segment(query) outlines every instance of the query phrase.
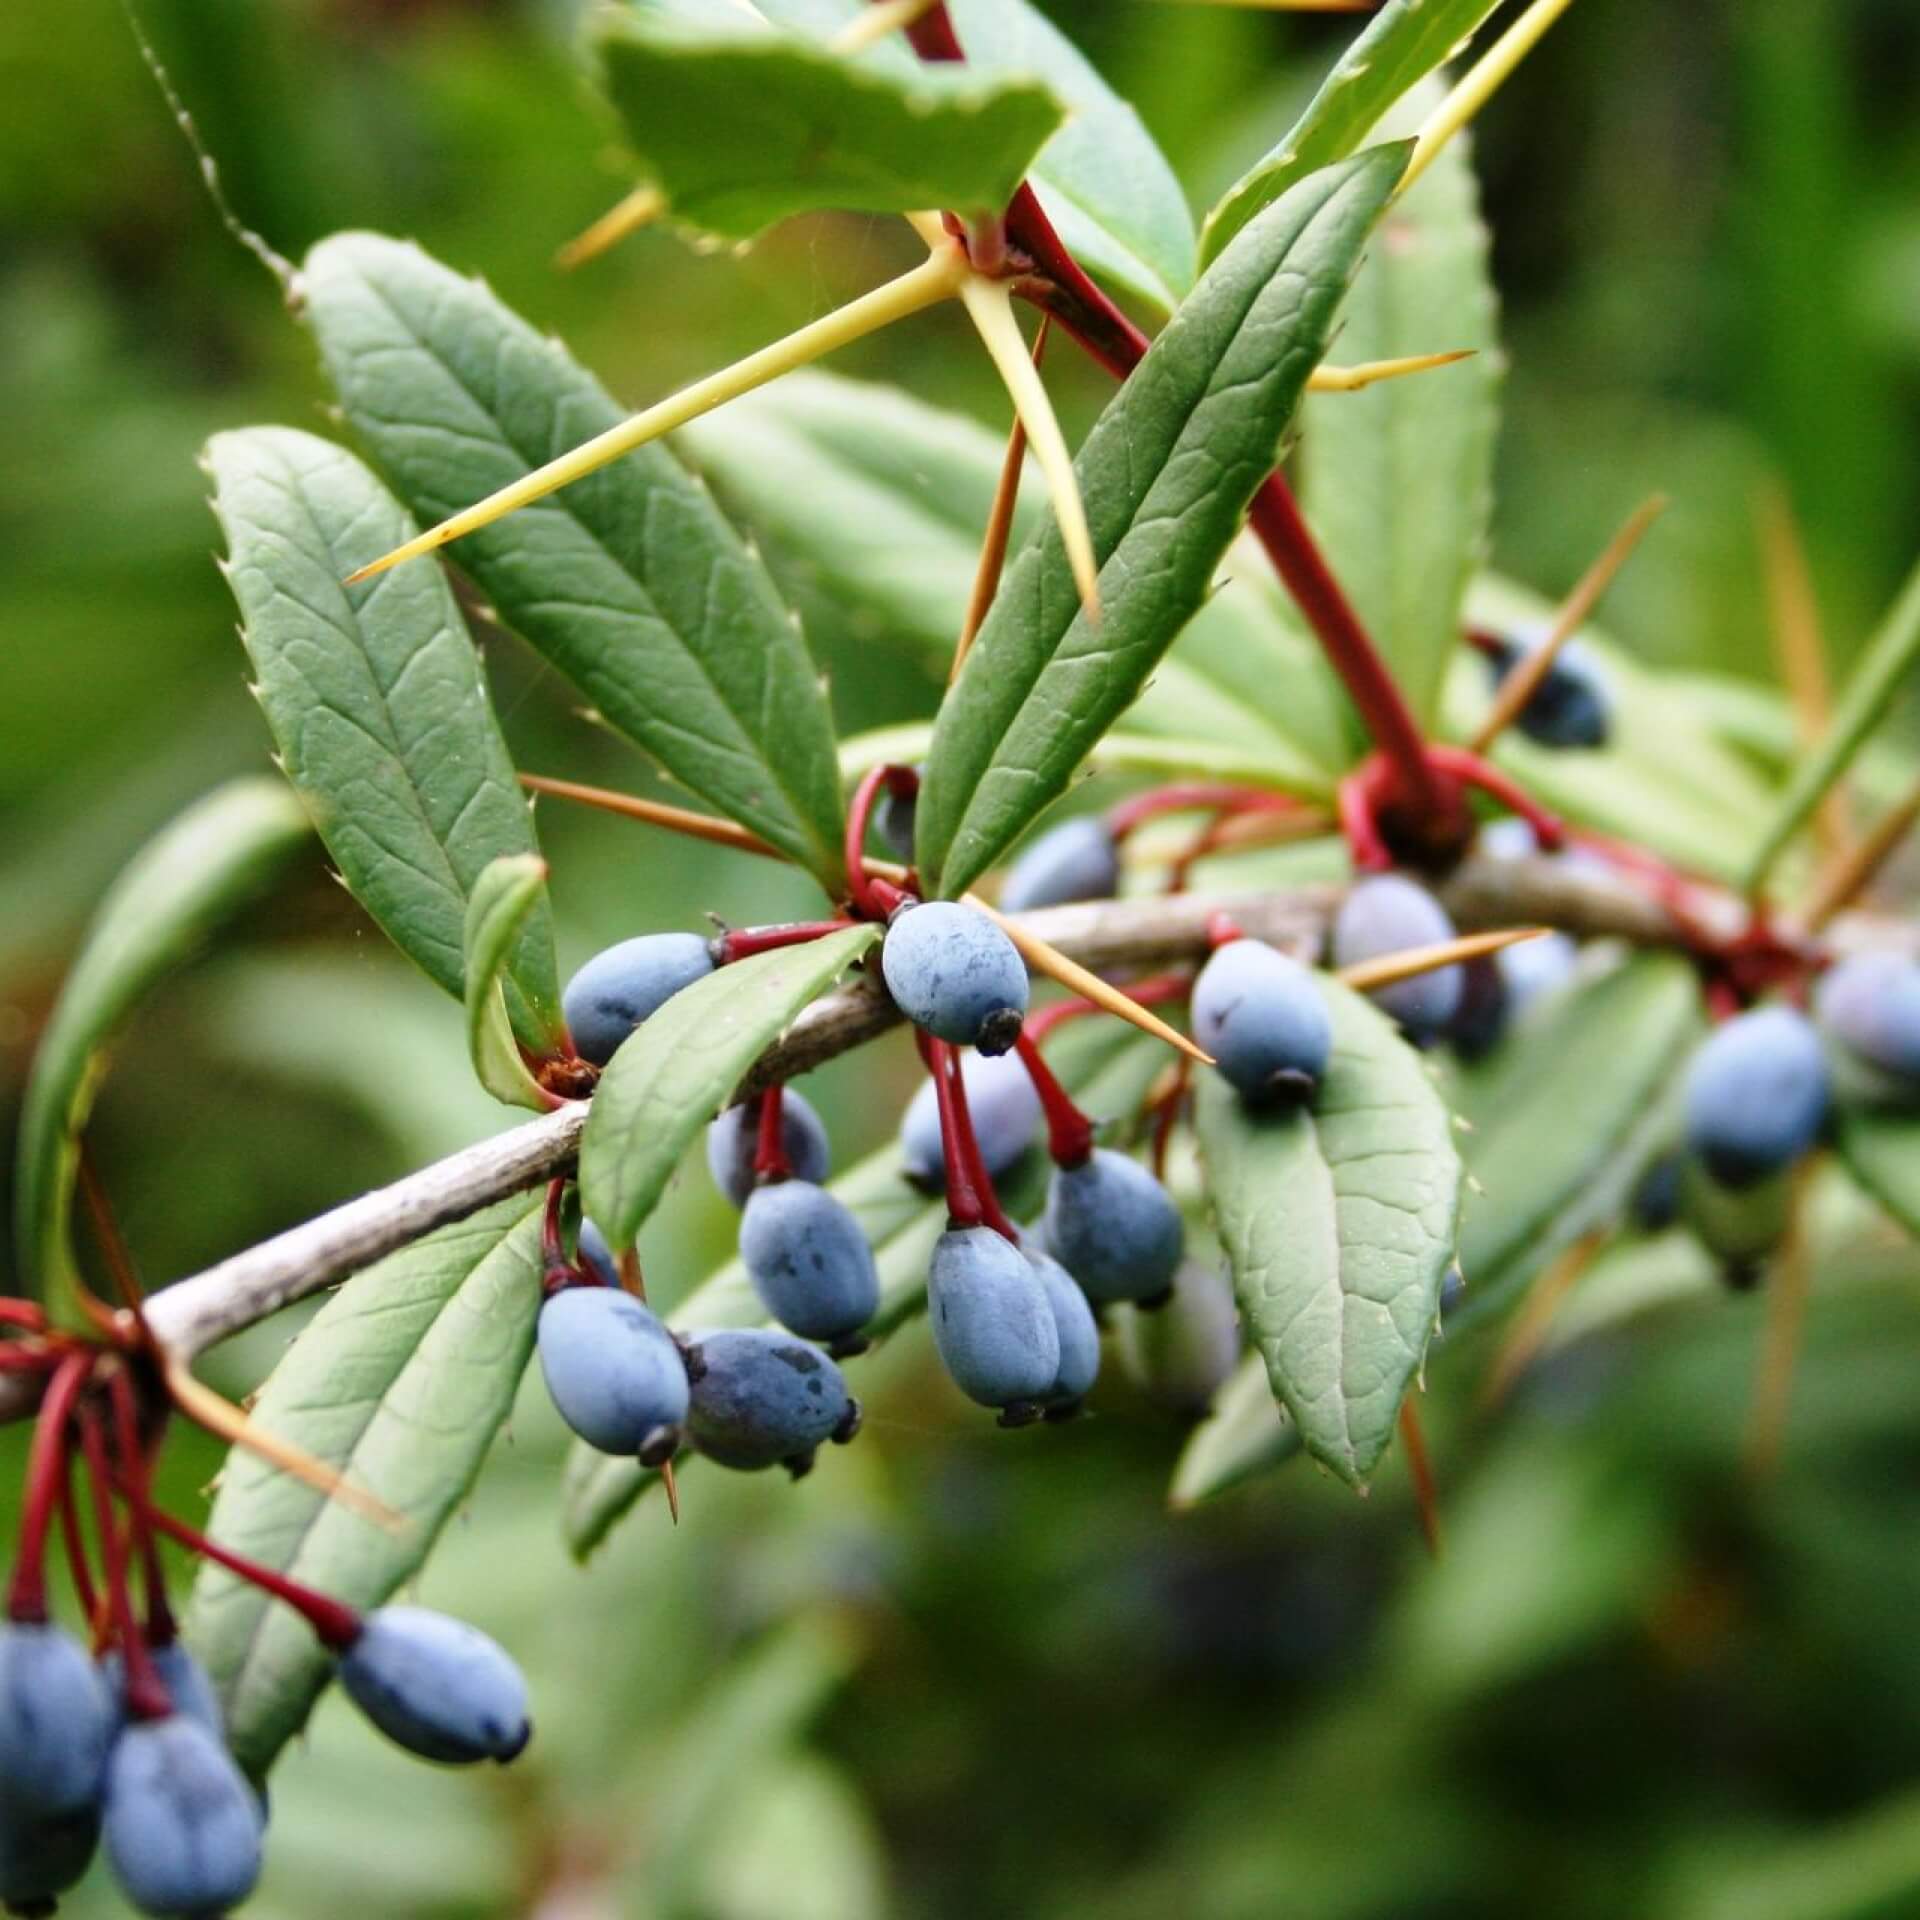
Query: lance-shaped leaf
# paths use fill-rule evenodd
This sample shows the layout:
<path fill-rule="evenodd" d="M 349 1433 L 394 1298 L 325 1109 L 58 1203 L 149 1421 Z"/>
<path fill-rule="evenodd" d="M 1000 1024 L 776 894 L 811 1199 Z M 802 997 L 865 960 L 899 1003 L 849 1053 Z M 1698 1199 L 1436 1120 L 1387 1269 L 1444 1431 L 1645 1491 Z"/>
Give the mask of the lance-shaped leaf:
<path fill-rule="evenodd" d="M 1454 1097 L 1470 1128 L 1462 1151 L 1479 1189 L 1465 1204 L 1459 1257 L 1468 1288 L 1450 1331 L 1501 1311 L 1539 1270 L 1583 1237 L 1623 1218 L 1641 1172 L 1672 1137 L 1676 1118 L 1670 1096 L 1702 1025 L 1697 983 L 1685 959 L 1650 952 L 1564 994 L 1529 1020 L 1481 1067 L 1462 1076 Z"/>
<path fill-rule="evenodd" d="M 1175 1510 L 1191 1507 L 1229 1490 L 1301 1452 L 1301 1432 L 1274 1395 L 1263 1354 L 1252 1351 L 1217 1394 L 1211 1413 L 1193 1429 L 1177 1463 L 1167 1497 Z"/>
<path fill-rule="evenodd" d="M 879 943 L 881 928 L 860 924 L 799 946 L 778 949 L 727 965 L 677 994 L 642 1023 L 614 1054 L 596 1088 L 582 1142 L 580 1173 L 583 1206 L 616 1248 L 627 1247 L 655 1205 L 687 1146 L 729 1101 L 750 1066 L 803 1008 L 825 991 L 844 970 Z"/>
<path fill-rule="evenodd" d="M 489 700 L 478 656 L 445 576 L 437 567 L 412 568 L 348 589 L 344 576 L 417 531 L 402 508 L 358 458 L 331 443 L 292 429 L 254 428 L 216 436 L 204 454 L 229 552 L 226 572 L 239 606 L 257 693 L 286 771 L 352 892 L 400 949 L 455 998 L 463 994 L 462 930 L 469 893 L 490 859 L 536 850 L 533 822 Z M 550 917 L 543 907 L 526 918 L 502 978 L 514 1035 L 536 1054 L 554 1050 L 563 1034 Z"/>
<path fill-rule="evenodd" d="M 1850 1101 L 1841 1105 L 1836 1115 L 1835 1138 L 1840 1157 L 1853 1178 L 1911 1234 L 1920 1236 L 1920 1115 L 1895 1108 Z"/>
<path fill-rule="evenodd" d="M 578 685 L 608 722 L 641 743 L 672 777 L 812 870 L 833 893 L 840 889 L 842 805 L 827 698 L 799 631 L 759 561 L 668 449 L 652 444 L 462 540 L 456 555 L 504 620 Z M 412 246 L 371 234 L 343 234 L 315 247 L 301 272 L 306 313 L 350 422 L 419 519 L 435 524 L 615 424 L 624 416 L 595 379 L 475 282 L 449 271 Z"/>
<path fill-rule="evenodd" d="M 1401 1402 L 1421 1363 L 1436 1320 L 1441 1282 L 1452 1259 L 1463 1176 L 1446 1107 L 1414 1052 L 1382 1014 L 1335 981 L 1321 979 L 1334 1029 L 1332 1058 L 1313 1105 L 1292 1112 L 1254 1113 L 1219 1074 L 1202 1073 L 1196 1087 L 1196 1124 L 1210 1191 L 1246 1325 L 1264 1360 L 1273 1392 L 1286 1406 L 1308 1451 L 1351 1485 L 1363 1485 L 1392 1437 Z"/>
<path fill-rule="evenodd" d="M 1310 368 L 1320 358 L 1346 279 L 1406 160 L 1404 146 L 1373 150 L 1303 183 L 1248 227 L 1185 302 L 1101 417 L 1076 463 L 1098 559 L 1102 617 L 1086 620 L 1056 526 L 1045 523 L 1012 566 L 939 717 L 917 809 L 917 856 L 923 880 L 939 895 L 960 894 L 1068 784 L 1087 752 L 1132 700 L 1205 595 L 1252 495 L 1270 469 Z"/>
<path fill-rule="evenodd" d="M 1334 68 L 1286 137 L 1228 191 L 1205 218 L 1200 241 L 1201 266 L 1209 264 L 1247 223 L 1305 175 L 1355 151 L 1400 97 L 1437 69 L 1494 10 L 1499 0 L 1389 0 Z"/>
<path fill-rule="evenodd" d="M 64 1324 L 86 1325 L 77 1306 L 69 1221 L 80 1143 L 115 1032 L 153 985 L 197 948 L 226 917 L 257 896 L 312 829 L 295 795 L 276 778 L 247 778 L 228 783 L 178 816 L 137 854 L 102 901 L 43 1033 L 26 1087 L 17 1149 L 15 1231 L 21 1281 Z"/>
<path fill-rule="evenodd" d="M 665 195 L 672 218 L 727 239 L 746 240 L 789 215 L 830 207 L 885 214 L 926 208 L 997 209 L 1006 203 L 1042 145 L 1061 123 L 1065 108 L 1042 83 L 1030 77 L 990 78 L 962 65 L 922 66 L 896 46 L 848 57 L 817 39 L 781 30 L 739 6 L 700 9 L 705 18 L 691 19 L 684 4 L 634 3 L 598 14 L 593 39 L 603 84 L 642 169 Z"/>
<path fill-rule="evenodd" d="M 1440 345 L 1478 350 L 1470 360 L 1414 378 L 1382 382 L 1354 395 L 1309 395 L 1302 412 L 1302 499 L 1329 560 L 1420 722 L 1432 722 L 1449 663 L 1459 647 L 1461 606 L 1472 570 L 1484 559 L 1492 507 L 1492 470 L 1502 358 L 1497 350 L 1496 309 L 1468 142 L 1455 139 L 1386 215 L 1342 309 L 1340 344 L 1343 357 L 1383 359 Z M 1424 87 L 1408 105 L 1415 109 L 1430 96 Z"/>
<path fill-rule="evenodd" d="M 333 1465 L 408 1519 L 402 1533 L 379 1527 L 238 1448 L 228 1458 L 207 1531 L 219 1542 L 358 1608 L 380 1605 L 420 1568 L 445 1520 L 464 1499 L 511 1404 L 532 1346 L 540 1296 L 540 1206 L 519 1195 L 436 1232 L 352 1278 L 318 1313 L 271 1375 L 253 1410 L 262 1425 Z M 186 1633 L 214 1678 L 225 1712 L 228 1739 L 243 1767 L 260 1775 L 302 1725 L 330 1671 L 331 1661 L 301 1619 L 242 1580 L 208 1564 L 196 1585 Z"/>
<path fill-rule="evenodd" d="M 547 866 L 535 853 L 501 856 L 482 871 L 469 900 L 464 927 L 467 1038 L 470 1058 L 482 1085 L 499 1100 L 541 1111 L 548 1106 L 515 1041 L 503 990 L 507 964 L 529 919 L 546 905 Z"/>

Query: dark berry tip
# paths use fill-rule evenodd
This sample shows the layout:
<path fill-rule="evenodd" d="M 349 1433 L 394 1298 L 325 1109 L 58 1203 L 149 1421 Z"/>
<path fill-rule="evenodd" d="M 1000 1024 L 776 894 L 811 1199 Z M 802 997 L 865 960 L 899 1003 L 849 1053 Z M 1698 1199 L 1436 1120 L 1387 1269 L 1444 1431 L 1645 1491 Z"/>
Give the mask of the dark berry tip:
<path fill-rule="evenodd" d="M 998 1425 L 1004 1429 L 1015 1430 L 1034 1424 L 1043 1418 L 1043 1410 L 1038 1402 L 1029 1400 L 1017 1400 L 1011 1402 L 1002 1409 L 998 1417 Z"/>
<path fill-rule="evenodd" d="M 835 1444 L 846 1445 L 854 1439 L 862 1427 L 864 1416 L 863 1406 L 859 1400 L 850 1398 L 844 1413 L 830 1436 Z"/>
<path fill-rule="evenodd" d="M 1019 1039 L 1025 1018 L 1019 1009 L 1009 1006 L 994 1010 L 982 1021 L 975 1043 L 978 1052 L 990 1058 L 1011 1051 Z"/>

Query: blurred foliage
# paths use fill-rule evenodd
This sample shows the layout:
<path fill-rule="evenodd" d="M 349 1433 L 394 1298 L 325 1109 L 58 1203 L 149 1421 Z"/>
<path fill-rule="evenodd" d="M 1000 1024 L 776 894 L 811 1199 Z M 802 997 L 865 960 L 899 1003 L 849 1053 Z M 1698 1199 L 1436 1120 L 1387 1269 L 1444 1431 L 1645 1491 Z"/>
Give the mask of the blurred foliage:
<path fill-rule="evenodd" d="M 1161 1500 L 1182 1435 L 1114 1384 L 1079 1428 L 1009 1438 L 964 1411 L 911 1334 L 874 1362 L 870 1438 L 800 1488 L 701 1474 L 678 1531 L 649 1506 L 584 1574 L 565 1563 L 553 1519 L 562 1436 L 537 1387 L 422 1584 L 526 1658 L 541 1716 L 528 1764 L 492 1778 L 442 1775 L 395 1758 L 332 1702 L 275 1779 L 275 1835 L 259 1915 L 930 1915 L 1619 1916 L 1690 1920 L 1862 1920 L 1920 1912 L 1920 1522 L 1920 1261 L 1841 1192 L 1779 1478 L 1756 1488 L 1738 1468 L 1760 1308 L 1718 1293 L 1664 1242 L 1624 1251 L 1608 1283 L 1639 1310 L 1559 1341 L 1497 1423 L 1471 1400 L 1493 1333 L 1439 1351 L 1429 1412 L 1450 1548 L 1427 1565 L 1397 1469 L 1364 1505 L 1300 1465 L 1175 1522 Z M 1751 513 L 1756 483 L 1780 475 L 1806 525 L 1835 657 L 1849 656 L 1907 563 L 1920 507 L 1920 15 L 1908 0 L 1585 0 L 1486 117 L 1478 142 L 1511 357 L 1495 560 L 1548 594 L 1568 585 L 1631 503 L 1658 486 L 1678 504 L 1609 602 L 1608 625 L 1648 661 L 1737 676 L 1769 672 Z M 0 313 L 11 459 L 0 511 L 0 1100 L 10 1106 L 79 919 L 156 819 L 263 753 L 194 457 L 211 431 L 259 418 L 311 424 L 321 386 L 273 283 L 222 231 L 113 0 L 20 0 L 0 17 Z M 894 226 L 826 217 L 785 226 L 743 257 L 693 254 L 658 232 L 569 277 L 550 254 L 625 187 L 576 67 L 571 0 L 150 0 L 140 11 L 216 156 L 237 211 L 287 256 L 344 225 L 403 234 L 478 272 L 635 400 L 659 393 L 870 284 L 913 252 Z M 93 1138 L 140 1259 L 155 1278 L 184 1272 L 503 1122 L 467 1079 L 458 1018 L 316 871 L 163 993 L 119 1051 Z M 1202 201 L 1271 141 L 1351 27 L 1181 6 L 1055 0 L 1051 10 L 1145 115 Z M 564 965 L 637 927 L 804 907 L 804 882 L 547 808 Z M 522 649 L 494 642 L 488 668 L 520 764 L 617 785 L 646 777 Z M 870 342 L 847 366 L 1003 418 L 963 318 L 944 312 Z M 848 731 L 924 713 L 930 685 L 817 612 L 815 638 Z M 816 1076 L 843 1165 L 884 1135 L 913 1076 L 905 1044 Z M 723 1255 L 731 1218 L 697 1175 L 647 1233 L 646 1260 L 674 1294 Z M 236 1341 L 216 1370 L 238 1392 L 272 1363 L 287 1326 Z M 167 1491 L 191 1513 L 217 1454 L 182 1435 Z M 1100 400 L 1098 379 L 1059 354 L 1053 371 L 1076 426 Z M 91 1883 L 75 1914 L 114 1910 Z"/>

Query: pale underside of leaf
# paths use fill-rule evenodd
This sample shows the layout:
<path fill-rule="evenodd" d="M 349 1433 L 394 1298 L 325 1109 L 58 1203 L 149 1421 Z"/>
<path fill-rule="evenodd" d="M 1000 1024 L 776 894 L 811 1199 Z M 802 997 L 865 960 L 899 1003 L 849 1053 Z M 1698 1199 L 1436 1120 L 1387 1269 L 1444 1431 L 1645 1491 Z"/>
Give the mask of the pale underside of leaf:
<path fill-rule="evenodd" d="M 1920 1115 L 1911 1110 L 1849 1102 L 1840 1107 L 1834 1133 L 1840 1157 L 1856 1181 L 1912 1235 L 1920 1236 Z"/>
<path fill-rule="evenodd" d="M 1250 1351 L 1217 1395 L 1211 1412 L 1192 1432 L 1178 1460 L 1169 1489 L 1169 1504 L 1176 1509 L 1189 1508 L 1230 1490 L 1297 1455 L 1302 1447 L 1299 1429 L 1274 1396 L 1263 1354 Z"/>
<path fill-rule="evenodd" d="M 505 966 L 521 930 L 536 911 L 545 907 L 547 868 L 537 854 L 503 855 L 485 868 L 474 888 L 465 920 L 466 1022 L 469 1057 L 483 1086 L 502 1101 L 541 1111 L 548 1105 L 515 1043 L 503 991 Z"/>

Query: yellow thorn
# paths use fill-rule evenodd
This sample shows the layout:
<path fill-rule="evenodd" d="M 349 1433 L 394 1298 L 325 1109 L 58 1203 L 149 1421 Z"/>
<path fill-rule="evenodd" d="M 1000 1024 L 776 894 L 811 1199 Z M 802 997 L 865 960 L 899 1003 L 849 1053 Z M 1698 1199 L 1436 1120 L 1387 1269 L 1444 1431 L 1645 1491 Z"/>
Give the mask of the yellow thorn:
<path fill-rule="evenodd" d="M 1489 955 L 1503 948 L 1547 935 L 1552 929 L 1545 927 L 1526 927 L 1462 936 L 1450 941 L 1380 956 L 1339 969 L 1335 977 L 1354 991 L 1371 992 L 1440 968 Z"/>
<path fill-rule="evenodd" d="M 1783 1447 L 1794 1378 L 1802 1345 L 1812 1261 L 1809 1218 L 1809 1198 L 1818 1156 L 1803 1160 L 1795 1171 L 1790 1221 L 1786 1240 L 1768 1278 L 1761 1344 L 1743 1452 L 1743 1464 L 1750 1479 L 1766 1479 L 1777 1469 Z"/>
<path fill-rule="evenodd" d="M 1483 755 L 1502 731 L 1517 717 L 1547 675 L 1564 644 L 1583 625 L 1622 566 L 1669 503 L 1666 495 L 1654 494 L 1636 508 L 1562 604 L 1544 641 L 1518 662 L 1501 683 L 1491 708 L 1470 742 L 1470 751 Z"/>
<path fill-rule="evenodd" d="M 697 417 L 868 334 L 955 295 L 973 273 L 960 249 L 950 244 L 907 273 L 634 416 L 459 513 L 348 576 L 352 586 L 402 562 L 430 552 L 542 498 Z"/>
<path fill-rule="evenodd" d="M 1311 13 L 1363 13 L 1375 11 L 1383 0 L 1174 0 L 1178 4 L 1211 5 L 1252 10 L 1287 11 Z"/>
<path fill-rule="evenodd" d="M 1543 1270 L 1531 1284 L 1483 1382 L 1477 1399 L 1482 1412 L 1492 1412 L 1501 1404 L 1541 1350 L 1558 1309 L 1577 1280 L 1584 1273 L 1604 1243 L 1605 1233 L 1595 1232 L 1582 1237 Z"/>
<path fill-rule="evenodd" d="M 636 188 L 574 238 L 556 251 L 554 263 L 560 270 L 572 270 L 605 252 L 623 239 L 659 218 L 667 209 L 664 193 L 652 185 L 643 185 Z"/>
<path fill-rule="evenodd" d="M 661 1466 L 660 1473 L 669 1506 L 672 1523 L 677 1527 L 680 1517 L 680 1504 L 673 1461 L 670 1459 Z"/>
<path fill-rule="evenodd" d="M 1044 385 L 1012 310 L 1011 285 L 970 272 L 959 287 L 961 298 L 1007 390 L 1048 487 L 1060 533 L 1087 620 L 1097 626 L 1100 616 L 1098 567 L 1073 460 Z"/>
<path fill-rule="evenodd" d="M 1214 1065 L 1213 1058 L 1182 1034 L 1120 990 L 1021 927 L 977 895 L 970 892 L 963 896 L 965 902 L 987 915 L 1005 931 L 1028 964 L 1088 1000 L 1176 1048 L 1201 1064 Z"/>
<path fill-rule="evenodd" d="M 1920 780 L 1916 780 L 1872 828 L 1861 842 L 1832 863 L 1819 875 L 1801 915 L 1808 932 L 1818 933 L 1842 910 L 1854 902 L 1870 885 L 1876 874 L 1920 819 Z"/>
<path fill-rule="evenodd" d="M 1456 84 L 1423 124 L 1395 196 L 1405 195 L 1454 135 L 1469 123 L 1570 5 L 1573 0 L 1537 0 Z"/>
<path fill-rule="evenodd" d="M 1460 349 L 1426 354 L 1386 359 L 1343 366 L 1323 363 L 1314 369 L 1307 383 L 1309 391 L 1346 393 L 1360 391 L 1379 382 L 1417 374 L 1453 364 L 1476 355 L 1477 349 Z"/>
<path fill-rule="evenodd" d="M 880 0 L 852 18 L 827 42 L 831 51 L 844 55 L 857 54 L 894 32 L 909 26 L 932 8 L 937 0 Z"/>

